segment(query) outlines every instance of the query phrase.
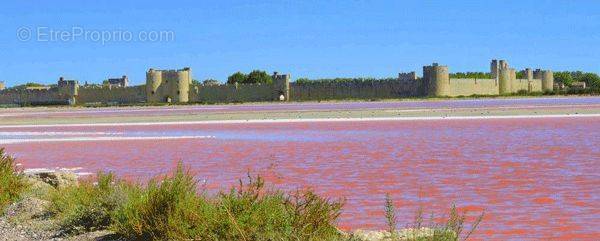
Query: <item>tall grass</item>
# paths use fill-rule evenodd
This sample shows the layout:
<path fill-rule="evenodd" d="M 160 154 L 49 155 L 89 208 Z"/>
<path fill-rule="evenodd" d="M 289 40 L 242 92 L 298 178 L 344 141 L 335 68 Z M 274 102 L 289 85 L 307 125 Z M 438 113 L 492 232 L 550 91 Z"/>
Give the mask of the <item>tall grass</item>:
<path fill-rule="evenodd" d="M 14 158 L 6 154 L 3 148 L 0 148 L 0 215 L 4 212 L 4 208 L 11 203 L 20 197 L 21 193 L 27 189 L 27 185 L 21 173 L 19 173 L 16 167 Z"/>
<path fill-rule="evenodd" d="M 397 239 L 396 227 L 397 225 L 397 219 L 395 211 L 395 207 L 393 203 L 393 200 L 389 194 L 386 194 L 385 207 L 385 216 L 389 234 L 391 239 Z"/>
<path fill-rule="evenodd" d="M 59 222 L 62 231 L 69 234 L 99 230 L 108 228 L 112 222 L 112 216 L 115 209 L 123 205 L 127 201 L 127 197 L 138 189 L 137 187 L 116 179 L 112 173 L 104 173 L 100 172 L 97 176 L 97 183 L 94 183 L 90 180 L 81 181 L 79 185 L 71 186 L 55 190 L 50 194 L 51 204 L 49 209 L 56 217 Z"/>
<path fill-rule="evenodd" d="M 172 177 L 165 178 L 161 181 L 155 179 L 150 181 L 145 189 L 138 193 L 132 193 L 129 200 L 115 212 L 112 229 L 127 239 L 138 240 L 178 240 L 192 238 L 205 235 L 210 237 L 209 229 L 217 220 L 215 216 L 216 212 L 213 206 L 208 205 L 205 198 L 196 194 L 196 183 L 190 175 L 179 165 Z"/>
<path fill-rule="evenodd" d="M 406 229 L 401 238 L 395 231 L 396 223 L 390 221 L 390 216 L 395 217 L 393 203 L 387 194 L 385 208 L 386 214 L 386 218 L 390 235 L 389 240 L 416 241 L 451 241 L 468 240 L 477 228 L 483 219 L 484 215 L 484 212 L 477 216 L 473 222 L 469 226 L 466 222 L 466 211 L 462 213 L 459 213 L 455 205 L 452 206 L 444 222 L 438 223 L 434 222 L 434 216 L 432 213 L 430 220 L 430 224 L 424 226 L 424 213 L 422 208 L 419 208 L 416 213 L 414 223 Z"/>
<path fill-rule="evenodd" d="M 197 185 L 192 176 L 179 165 L 174 174 L 159 181 L 152 180 L 141 193 L 135 193 L 129 197 L 128 202 L 115 211 L 112 228 L 119 235 L 132 240 L 328 240 L 337 240 L 341 236 L 334 225 L 343 206 L 342 202 L 328 200 L 320 197 L 309 191 L 299 192 L 293 195 L 286 195 L 282 192 L 267 190 L 264 186 L 264 181 L 259 177 L 253 178 L 249 176 L 247 182 L 240 181 L 239 187 L 230 189 L 229 192 L 222 192 L 215 196 L 197 192 Z"/>

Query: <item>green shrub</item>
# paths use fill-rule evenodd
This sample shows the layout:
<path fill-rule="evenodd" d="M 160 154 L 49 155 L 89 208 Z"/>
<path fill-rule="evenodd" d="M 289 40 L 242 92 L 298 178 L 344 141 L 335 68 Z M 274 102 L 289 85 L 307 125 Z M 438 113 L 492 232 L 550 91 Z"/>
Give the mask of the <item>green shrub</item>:
<path fill-rule="evenodd" d="M 173 175 L 165 178 L 160 182 L 156 180 L 150 181 L 146 189 L 139 193 L 134 193 L 123 206 L 114 213 L 112 229 L 124 238 L 134 240 L 337 240 L 339 236 L 335 224 L 342 206 L 342 202 L 334 202 L 320 197 L 311 192 L 298 192 L 293 195 L 286 195 L 281 192 L 265 190 L 263 181 L 260 177 L 250 178 L 246 185 L 241 180 L 239 188 L 233 188 L 228 192 L 222 192 L 213 197 L 196 193 L 197 185 L 192 176 L 179 165 Z"/>
<path fill-rule="evenodd" d="M 202 196 L 196 194 L 196 183 L 191 175 L 183 170 L 180 164 L 173 176 L 166 178 L 160 182 L 155 179 L 150 181 L 146 188 L 139 193 L 135 193 L 129 198 L 127 203 L 115 212 L 114 221 L 112 228 L 116 233 L 128 239 L 137 240 L 180 240 L 203 235 L 210 236 L 209 228 L 215 221 L 215 212 Z"/>
<path fill-rule="evenodd" d="M 244 185 L 241 181 L 238 189 L 233 189 L 227 194 L 221 193 L 217 204 L 221 213 L 227 215 L 225 225 L 227 230 L 220 238 L 224 240 L 336 240 L 340 237 L 334 224 L 339 216 L 343 203 L 322 198 L 310 191 L 297 192 L 292 195 L 286 195 L 277 191 L 264 191 L 264 181 L 258 176 L 255 180 L 249 176 L 248 184 Z"/>
<path fill-rule="evenodd" d="M 0 214 L 2 214 L 5 207 L 9 204 L 13 202 L 20 197 L 21 193 L 27 189 L 27 185 L 21 173 L 19 173 L 15 165 L 15 161 L 13 157 L 6 155 L 3 148 L 0 148 Z"/>
<path fill-rule="evenodd" d="M 118 207 L 122 206 L 131 192 L 135 192 L 136 187 L 115 179 L 114 175 L 111 173 L 106 174 L 102 173 L 98 173 L 97 178 L 97 184 L 90 181 L 82 181 L 78 186 L 70 186 L 62 189 L 56 190 L 51 194 L 51 200 L 50 211 L 56 216 L 62 231 L 68 234 L 105 229 L 112 223 L 112 214 Z"/>

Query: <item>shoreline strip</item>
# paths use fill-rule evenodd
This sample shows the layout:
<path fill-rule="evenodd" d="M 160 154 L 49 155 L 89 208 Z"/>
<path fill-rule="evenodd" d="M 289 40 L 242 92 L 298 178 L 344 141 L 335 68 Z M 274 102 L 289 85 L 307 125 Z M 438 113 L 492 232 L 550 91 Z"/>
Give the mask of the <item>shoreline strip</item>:
<path fill-rule="evenodd" d="M 318 122 L 354 122 L 377 121 L 416 121 L 439 120 L 482 120 L 505 119 L 529 119 L 552 118 L 585 118 L 600 117 L 600 113 L 595 114 L 560 114 L 538 115 L 507 115 L 485 116 L 432 116 L 410 117 L 369 117 L 365 118 L 361 117 L 337 118 L 313 118 L 281 119 L 262 119 L 218 120 L 181 121 L 153 122 L 99 123 L 85 123 L 63 124 L 43 124 L 37 125 L 33 124 L 17 125 L 0 125 L 0 129 L 17 128 L 35 128 L 58 127 L 92 127 L 115 126 L 143 126 L 166 125 L 185 125 L 208 124 L 243 124 L 266 123 L 295 123 Z"/>

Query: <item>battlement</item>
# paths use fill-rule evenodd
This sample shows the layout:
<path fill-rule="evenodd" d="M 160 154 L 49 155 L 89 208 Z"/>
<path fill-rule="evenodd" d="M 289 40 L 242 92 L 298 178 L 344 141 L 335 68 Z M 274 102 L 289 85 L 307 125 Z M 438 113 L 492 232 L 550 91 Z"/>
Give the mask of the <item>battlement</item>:
<path fill-rule="evenodd" d="M 191 68 L 189 67 L 185 67 L 181 69 L 165 69 L 163 70 L 151 68 L 147 71 L 149 72 L 155 72 L 172 73 L 183 72 L 187 71 L 191 71 Z"/>
<path fill-rule="evenodd" d="M 414 72 L 402 73 L 398 73 L 398 80 L 401 81 L 413 81 L 418 79 L 416 72 L 412 71 Z"/>

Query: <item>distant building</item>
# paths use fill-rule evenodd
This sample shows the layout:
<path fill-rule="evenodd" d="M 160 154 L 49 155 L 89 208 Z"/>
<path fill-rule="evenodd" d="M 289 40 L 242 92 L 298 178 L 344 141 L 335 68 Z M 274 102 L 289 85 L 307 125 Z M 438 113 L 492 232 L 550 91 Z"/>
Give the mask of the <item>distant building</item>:
<path fill-rule="evenodd" d="M 4 90 L 6 88 L 5 83 L 0 81 L 0 90 Z"/>
<path fill-rule="evenodd" d="M 60 89 L 62 87 L 66 87 L 78 85 L 78 81 L 76 80 L 67 80 L 63 78 L 65 77 L 60 77 L 58 82 L 57 85 Z"/>
<path fill-rule="evenodd" d="M 129 85 L 128 77 L 125 75 L 120 78 L 109 78 L 107 81 L 108 86 L 111 87 L 128 87 Z"/>

